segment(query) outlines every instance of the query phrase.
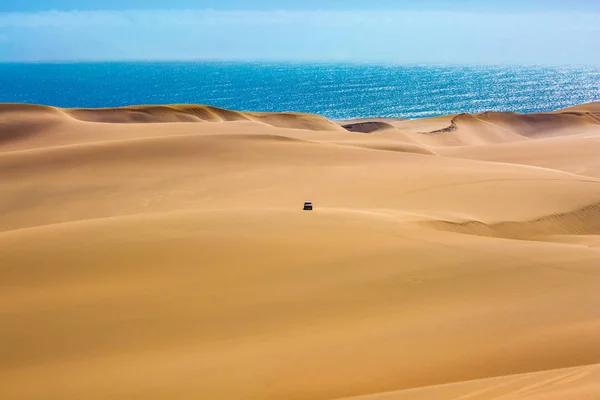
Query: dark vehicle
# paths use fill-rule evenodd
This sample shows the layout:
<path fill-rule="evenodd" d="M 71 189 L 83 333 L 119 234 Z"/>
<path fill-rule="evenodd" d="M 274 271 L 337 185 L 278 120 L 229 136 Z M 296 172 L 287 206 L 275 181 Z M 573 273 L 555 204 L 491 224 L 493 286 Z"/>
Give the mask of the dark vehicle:
<path fill-rule="evenodd" d="M 312 202 L 305 202 L 304 205 L 303 210 L 313 210 L 313 206 Z"/>

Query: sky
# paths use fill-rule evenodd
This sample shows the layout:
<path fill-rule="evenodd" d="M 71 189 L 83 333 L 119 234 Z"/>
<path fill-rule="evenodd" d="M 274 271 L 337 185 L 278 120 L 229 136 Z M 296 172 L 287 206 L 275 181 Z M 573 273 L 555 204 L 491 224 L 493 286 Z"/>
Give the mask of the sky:
<path fill-rule="evenodd" d="M 358 62 L 424 64 L 584 64 L 600 65 L 600 1 L 588 0 L 307 0 L 300 1 L 248 0 L 205 1 L 201 0 L 95 0 L 0 0 L 0 62 L 167 60 Z"/>

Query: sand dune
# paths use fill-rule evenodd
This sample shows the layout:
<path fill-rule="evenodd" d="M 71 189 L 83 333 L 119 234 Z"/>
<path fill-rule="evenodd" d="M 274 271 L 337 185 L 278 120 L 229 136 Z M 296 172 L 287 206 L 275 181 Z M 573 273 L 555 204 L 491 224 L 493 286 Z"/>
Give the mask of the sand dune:
<path fill-rule="evenodd" d="M 208 106 L 196 105 L 171 105 L 167 106 L 141 106 L 118 108 L 96 109 L 75 109 L 65 110 L 66 114 L 80 121 L 114 123 L 155 123 L 178 122 L 220 122 L 243 121 L 256 121 L 265 123 L 276 127 L 318 130 L 340 130 L 339 126 L 323 117 L 297 113 L 245 113 Z"/>
<path fill-rule="evenodd" d="M 595 103 L 564 111 L 526 115 L 510 113 L 465 114 L 412 121 L 380 119 L 338 122 L 303 114 L 242 113 L 203 106 L 150 106 L 95 110 L 0 104 L 0 385 L 3 399 L 356 399 L 599 399 L 600 271 L 600 124 Z M 300 210 L 305 199 L 316 204 L 312 213 Z"/>
<path fill-rule="evenodd" d="M 492 161 L 544 167 L 589 176 L 600 177 L 600 159 L 595 155 L 600 153 L 600 129 L 597 132 L 565 138 L 560 136 L 530 141 L 466 147 L 457 147 L 437 149 L 438 153 L 448 156 L 466 158 L 485 161 Z"/>
<path fill-rule="evenodd" d="M 348 398 L 347 400 L 413 400 L 436 399 L 442 400 L 453 399 L 462 399 L 477 400 L 494 398 L 506 400 L 529 399 L 559 400 L 564 399 L 594 399 L 598 397 L 600 377 L 600 365 L 596 364 L 564 369 L 536 372 L 443 385 L 392 392 Z"/>
<path fill-rule="evenodd" d="M 464 114 L 405 121 L 390 120 L 389 122 L 379 119 L 371 124 L 367 119 L 351 125 L 356 128 L 348 130 L 364 131 L 359 127 L 369 127 L 369 133 L 374 133 L 377 129 L 389 131 L 390 126 L 397 128 L 400 134 L 412 133 L 411 137 L 425 144 L 436 146 L 466 146 L 502 143 L 552 137 L 598 135 L 600 131 L 600 113 L 598 103 L 589 104 L 551 113 L 524 114 L 512 113 L 488 112 L 477 114 Z"/>
<path fill-rule="evenodd" d="M 583 112 L 595 114 L 596 116 L 600 116 L 600 102 L 595 102 L 593 103 L 589 103 L 571 107 L 556 111 L 557 113 L 568 112 Z"/>

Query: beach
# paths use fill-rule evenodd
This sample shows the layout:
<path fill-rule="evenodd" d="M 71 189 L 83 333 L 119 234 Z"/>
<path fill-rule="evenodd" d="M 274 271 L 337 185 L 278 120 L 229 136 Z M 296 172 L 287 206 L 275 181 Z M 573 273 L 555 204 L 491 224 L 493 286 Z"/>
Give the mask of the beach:
<path fill-rule="evenodd" d="M 0 103 L 0 386 L 3 399 L 283 399 L 295 400 L 504 399 L 600 399 L 600 157 L 600 102 L 555 111 L 525 114 L 510 112 L 465 113 L 419 119 L 382 118 L 336 121 L 312 114 L 240 112 L 199 105 L 136 106 L 106 109 L 79 109 Z M 302 211 L 305 200 L 314 203 L 313 211 Z"/>

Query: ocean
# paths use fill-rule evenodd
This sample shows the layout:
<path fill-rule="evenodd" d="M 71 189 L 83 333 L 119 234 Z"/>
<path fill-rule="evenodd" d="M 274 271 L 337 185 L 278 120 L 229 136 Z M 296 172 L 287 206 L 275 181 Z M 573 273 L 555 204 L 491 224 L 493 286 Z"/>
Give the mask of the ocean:
<path fill-rule="evenodd" d="M 319 64 L 188 62 L 153 63 L 0 64 L 0 102 L 32 103 L 64 107 L 110 107 L 145 104 L 191 103 L 211 105 L 241 111 L 289 111 L 319 114 L 332 119 L 345 119 L 365 117 L 388 117 L 417 118 L 466 112 L 501 111 L 531 112 L 550 111 L 583 103 L 600 100 L 600 66 L 431 66 L 409 65 Z"/>

